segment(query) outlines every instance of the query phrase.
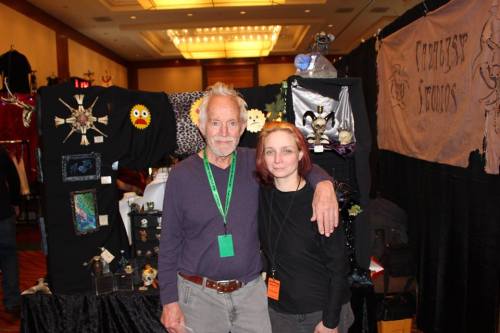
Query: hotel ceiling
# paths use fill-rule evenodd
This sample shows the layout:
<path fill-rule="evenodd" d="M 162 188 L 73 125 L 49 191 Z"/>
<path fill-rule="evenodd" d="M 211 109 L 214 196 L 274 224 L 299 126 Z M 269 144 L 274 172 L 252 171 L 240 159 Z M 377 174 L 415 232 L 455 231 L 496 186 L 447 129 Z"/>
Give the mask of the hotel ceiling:
<path fill-rule="evenodd" d="M 255 1 L 270 1 L 272 5 L 264 6 L 260 5 L 240 6 L 243 0 L 208 0 L 210 8 L 197 5 L 193 8 L 162 9 L 158 0 L 87 0 L 83 1 L 53 0 L 29 0 L 27 1 L 117 54 L 128 61 L 141 61 L 182 58 L 181 54 L 167 34 L 168 29 L 185 29 L 281 25 L 281 30 L 271 55 L 293 55 L 307 52 L 316 33 L 323 31 L 334 34 L 336 38 L 330 47 L 330 54 L 345 54 L 357 46 L 362 39 L 367 39 L 407 10 L 421 2 L 420 0 L 251 0 Z M 189 2 L 201 2 L 198 0 L 169 1 L 182 7 Z"/>

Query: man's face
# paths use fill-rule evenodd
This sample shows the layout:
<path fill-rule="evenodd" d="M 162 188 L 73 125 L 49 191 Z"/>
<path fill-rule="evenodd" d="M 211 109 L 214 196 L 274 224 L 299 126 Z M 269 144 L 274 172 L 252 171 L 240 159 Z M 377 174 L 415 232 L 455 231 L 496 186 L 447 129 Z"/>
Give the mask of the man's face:
<path fill-rule="evenodd" d="M 240 137 L 244 130 L 246 124 L 242 124 L 240 118 L 240 111 L 237 102 L 233 97 L 227 96 L 213 96 L 210 100 L 207 106 L 207 120 L 205 125 L 204 132 L 208 150 L 212 153 L 219 157 L 224 157 L 230 155 L 237 147 Z"/>

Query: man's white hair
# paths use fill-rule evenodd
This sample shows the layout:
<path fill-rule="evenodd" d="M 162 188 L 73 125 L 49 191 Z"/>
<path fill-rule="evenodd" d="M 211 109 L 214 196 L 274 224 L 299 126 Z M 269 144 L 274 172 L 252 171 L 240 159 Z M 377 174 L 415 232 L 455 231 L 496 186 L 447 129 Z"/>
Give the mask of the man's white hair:
<path fill-rule="evenodd" d="M 207 109 L 210 99 L 215 96 L 226 96 L 233 97 L 238 105 L 240 110 L 240 120 L 242 124 L 246 124 L 247 120 L 247 104 L 238 92 L 230 86 L 225 84 L 221 82 L 216 82 L 216 83 L 208 87 L 204 95 L 200 106 L 199 107 L 199 124 L 200 128 L 204 129 L 206 124 L 207 118 Z"/>

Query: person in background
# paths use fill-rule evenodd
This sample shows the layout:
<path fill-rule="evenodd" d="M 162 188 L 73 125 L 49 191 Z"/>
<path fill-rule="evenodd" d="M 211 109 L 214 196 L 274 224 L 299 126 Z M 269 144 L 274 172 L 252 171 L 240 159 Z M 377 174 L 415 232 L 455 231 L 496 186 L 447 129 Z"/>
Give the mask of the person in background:
<path fill-rule="evenodd" d="M 16 218 L 19 214 L 20 192 L 20 183 L 17 171 L 8 153 L 4 148 L 0 146 L 0 269 L 2 273 L 3 302 L 6 312 L 18 318 L 20 314 L 20 300 L 19 277 L 19 271 L 16 244 Z"/>
<path fill-rule="evenodd" d="M 246 127 L 246 103 L 235 90 L 221 83 L 216 83 L 207 90 L 201 104 L 199 128 L 206 141 L 206 148 L 178 163 L 171 171 L 167 180 L 162 220 L 162 232 L 160 240 L 159 267 L 160 296 L 163 307 L 161 321 L 169 333 L 189 332 L 202 333 L 231 333 L 254 332 L 271 332 L 264 281 L 260 277 L 261 261 L 257 222 L 258 194 L 259 187 L 254 176 L 255 164 L 255 149 L 237 148 L 239 140 Z M 310 174 L 310 183 L 316 186 L 317 196 L 309 218 L 314 220 L 330 234 L 338 218 L 338 206 L 331 178 L 325 172 L 316 167 Z"/>
<path fill-rule="evenodd" d="M 273 122 L 265 125 L 260 134 L 257 146 L 256 172 L 261 186 L 259 197 L 259 234 L 262 248 L 268 263 L 266 271 L 268 290 L 269 313 L 273 332 L 302 333 L 346 333 L 354 320 L 349 301 L 350 295 L 347 277 L 348 271 L 348 263 L 345 251 L 345 239 L 343 229 L 338 227 L 329 238 L 318 233 L 317 226 L 309 221 L 314 191 L 306 177 L 311 168 L 311 161 L 306 143 L 302 134 L 294 125 L 284 122 Z"/>
<path fill-rule="evenodd" d="M 118 170 L 118 174 L 116 183 L 117 187 L 121 192 L 119 197 L 121 198 L 125 192 L 134 192 L 138 195 L 142 195 L 146 186 L 148 177 L 146 171 L 142 170 L 133 170 L 125 168 L 121 168 Z"/>

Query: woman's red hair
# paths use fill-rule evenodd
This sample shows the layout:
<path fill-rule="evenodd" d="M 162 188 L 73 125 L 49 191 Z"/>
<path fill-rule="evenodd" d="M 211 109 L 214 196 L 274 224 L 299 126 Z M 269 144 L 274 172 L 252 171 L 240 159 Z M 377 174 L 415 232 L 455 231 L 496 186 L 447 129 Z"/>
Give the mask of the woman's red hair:
<path fill-rule="evenodd" d="M 297 127 L 290 123 L 286 122 L 268 122 L 264 127 L 260 133 L 256 151 L 256 171 L 255 173 L 258 180 L 262 185 L 268 186 L 274 184 L 274 178 L 267 168 L 264 157 L 264 143 L 267 137 L 272 133 L 278 131 L 284 131 L 290 133 L 294 138 L 299 151 L 303 152 L 303 156 L 298 165 L 298 173 L 300 177 L 305 178 L 311 169 L 312 165 L 308 147 L 302 134 Z"/>

